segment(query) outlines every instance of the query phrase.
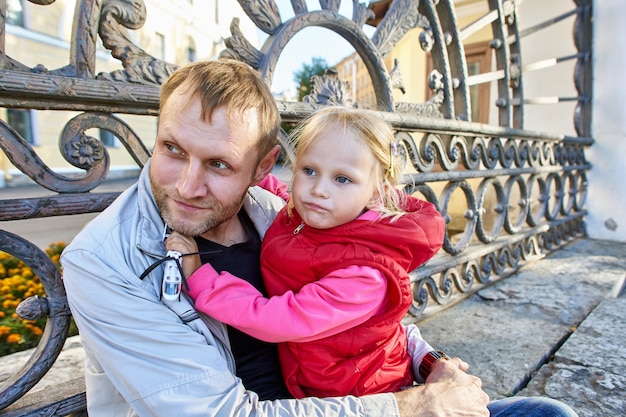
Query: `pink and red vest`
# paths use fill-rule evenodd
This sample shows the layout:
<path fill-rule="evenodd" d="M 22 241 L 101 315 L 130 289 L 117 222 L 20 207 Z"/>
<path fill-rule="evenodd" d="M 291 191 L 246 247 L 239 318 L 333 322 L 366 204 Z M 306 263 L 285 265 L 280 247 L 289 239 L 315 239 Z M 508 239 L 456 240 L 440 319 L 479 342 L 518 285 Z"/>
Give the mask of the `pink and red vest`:
<path fill-rule="evenodd" d="M 332 336 L 309 342 L 290 342 L 278 344 L 283 375 L 290 392 L 297 398 L 308 396 L 326 397 L 351 394 L 356 395 L 398 391 L 401 387 L 411 385 L 414 379 L 411 369 L 411 359 L 407 352 L 406 336 L 401 322 L 413 299 L 408 273 L 431 258 L 442 246 L 444 231 L 444 220 L 433 204 L 410 197 L 405 208 L 408 213 L 392 223 L 387 219 L 373 221 L 357 220 L 335 228 L 324 230 L 305 227 L 294 235 L 294 230 L 303 222 L 294 209 L 290 218 L 286 209 L 282 210 L 265 236 L 262 247 L 262 271 L 269 296 L 282 294 L 289 290 L 296 292 L 304 285 L 317 280 L 336 270 L 356 265 L 369 266 L 378 270 L 387 278 L 387 291 L 384 308 L 361 325 Z"/>

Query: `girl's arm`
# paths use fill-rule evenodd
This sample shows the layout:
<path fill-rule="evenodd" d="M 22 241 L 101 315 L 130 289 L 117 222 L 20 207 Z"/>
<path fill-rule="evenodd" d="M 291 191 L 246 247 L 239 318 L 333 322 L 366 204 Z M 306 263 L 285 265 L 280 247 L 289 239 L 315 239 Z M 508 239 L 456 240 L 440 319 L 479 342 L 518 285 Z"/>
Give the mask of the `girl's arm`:
<path fill-rule="evenodd" d="M 282 198 L 287 202 L 289 200 L 290 196 L 288 192 L 288 188 L 286 184 L 279 180 L 277 177 L 270 173 L 262 180 L 257 185 L 262 188 Z"/>
<path fill-rule="evenodd" d="M 195 301 L 195 308 L 256 338 L 269 342 L 281 342 L 290 341 L 305 342 L 333 335 L 362 323 L 374 315 L 383 304 L 386 291 L 386 281 L 379 271 L 370 267 L 354 266 L 336 271 L 313 283 L 307 284 L 296 293 L 290 291 L 278 296 L 266 298 L 249 283 L 226 272 L 218 274 L 209 264 L 205 264 L 188 278 L 189 294 Z"/>

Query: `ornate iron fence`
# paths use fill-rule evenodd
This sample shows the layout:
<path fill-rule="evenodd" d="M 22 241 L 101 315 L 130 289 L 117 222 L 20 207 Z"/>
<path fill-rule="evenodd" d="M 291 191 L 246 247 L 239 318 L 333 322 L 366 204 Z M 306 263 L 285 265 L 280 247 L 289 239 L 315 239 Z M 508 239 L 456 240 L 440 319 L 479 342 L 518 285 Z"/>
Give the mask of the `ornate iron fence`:
<path fill-rule="evenodd" d="M 372 9 L 354 0 L 351 18 L 338 13 L 341 0 L 319 0 L 320 8 L 312 11 L 304 0 L 290 0 L 295 15 L 284 22 L 273 0 L 238 1 L 255 24 L 269 35 L 260 50 L 247 41 L 234 20 L 222 55 L 247 62 L 271 82 L 279 57 L 292 38 L 306 27 L 318 26 L 336 32 L 352 45 L 369 72 L 379 112 L 393 125 L 407 161 L 405 190 L 433 201 L 449 222 L 442 253 L 412 273 L 415 300 L 406 321 L 416 321 L 519 269 L 524 263 L 585 234 L 584 220 L 588 165 L 584 150 L 591 145 L 591 0 L 575 0 L 567 12 L 548 17 L 534 26 L 522 28 L 519 21 L 520 0 L 477 0 L 477 18 L 463 28 L 459 27 L 453 0 L 401 0 L 372 2 L 389 6 L 371 37 L 362 28 L 373 16 Z M 94 127 L 110 131 L 118 137 L 140 168 L 151 153 L 129 124 L 113 114 L 157 115 L 159 85 L 176 67 L 151 56 L 124 36 L 125 28 L 135 29 L 146 19 L 143 1 L 81 0 L 76 6 L 68 64 L 61 68 L 29 67 L 15 60 L 4 47 L 6 2 L 0 1 L 3 31 L 0 35 L 0 105 L 7 108 L 81 112 L 62 128 L 58 148 L 65 159 L 84 173 L 79 176 L 65 175 L 46 165 L 31 145 L 8 123 L 0 120 L 0 146 L 13 165 L 41 186 L 55 193 L 51 196 L 0 200 L 0 221 L 102 211 L 118 194 L 93 191 L 106 178 L 111 162 L 103 143 L 84 132 Z M 5 408 L 25 394 L 49 369 L 62 347 L 69 324 L 69 314 L 59 273 L 39 248 L 24 239 L 0 229 L 0 249 L 26 261 L 42 279 L 48 297 L 25 300 L 19 310 L 23 318 L 49 317 L 45 332 L 34 355 L 24 369 L 1 386 L 0 408 Z M 400 75 L 385 68 L 385 60 L 399 40 L 411 30 L 421 30 L 419 40 L 413 47 L 427 53 L 432 59 L 431 85 L 433 98 L 423 103 L 394 103 L 393 87 Z M 523 65 L 523 39 L 573 17 L 575 53 Z M 524 79 L 530 71 L 574 61 L 573 97 L 527 98 L 524 94 Z M 314 80 L 313 93 L 302 103 L 277 101 L 284 122 L 297 122 L 320 106 L 345 101 L 345 83 L 331 72 Z M 575 101 L 572 119 L 576 136 L 524 129 L 524 111 L 533 104 Z M 469 76 L 463 40 L 482 29 L 490 30 L 495 66 Z M 492 85 L 497 97 L 493 102 L 494 124 L 472 123 L 472 86 Z M 98 36 L 124 68 L 115 72 L 95 73 L 96 40 Z M 30 1 L 44 7 L 55 0 Z M 292 152 L 289 142 L 282 140 L 288 154 Z"/>

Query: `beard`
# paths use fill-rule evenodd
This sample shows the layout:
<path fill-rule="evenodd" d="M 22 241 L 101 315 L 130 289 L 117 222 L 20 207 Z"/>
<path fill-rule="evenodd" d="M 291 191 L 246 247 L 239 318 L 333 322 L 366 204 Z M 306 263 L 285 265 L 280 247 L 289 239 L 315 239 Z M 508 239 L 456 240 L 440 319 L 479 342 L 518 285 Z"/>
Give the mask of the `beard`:
<path fill-rule="evenodd" d="M 194 237 L 199 236 L 217 227 L 227 221 L 236 216 L 243 204 L 244 194 L 236 201 L 229 205 L 225 206 L 213 201 L 194 201 L 192 205 L 210 210 L 208 217 L 198 221 L 177 217 L 169 207 L 167 203 L 172 200 L 166 191 L 161 188 L 153 186 L 153 193 L 156 204 L 165 223 L 173 230 L 185 235 Z M 177 195 L 173 198 L 178 201 L 186 201 Z"/>

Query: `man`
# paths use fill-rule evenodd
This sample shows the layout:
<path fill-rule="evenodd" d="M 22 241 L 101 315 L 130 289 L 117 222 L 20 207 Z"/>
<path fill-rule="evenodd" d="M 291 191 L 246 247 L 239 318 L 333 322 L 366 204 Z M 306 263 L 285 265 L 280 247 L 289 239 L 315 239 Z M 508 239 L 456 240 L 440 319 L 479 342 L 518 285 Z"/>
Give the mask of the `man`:
<path fill-rule="evenodd" d="M 270 91 L 255 71 L 236 61 L 222 60 L 189 65 L 176 71 L 162 87 L 159 127 L 152 157 L 137 182 L 79 234 L 62 254 L 62 263 L 69 304 L 79 328 L 86 355 L 87 400 L 89 416 L 211 416 L 216 415 L 267 416 L 393 416 L 452 415 L 488 416 L 488 396 L 482 391 L 479 379 L 464 372 L 468 365 L 457 358 L 435 361 L 426 384 L 400 392 L 360 397 L 264 401 L 251 389 L 263 392 L 263 398 L 285 398 L 271 346 L 253 345 L 211 318 L 197 315 L 185 297 L 172 301 L 161 299 L 163 268 L 153 266 L 166 255 L 163 243 L 165 227 L 197 238 L 205 262 L 208 256 L 236 275 L 260 282 L 259 261 L 259 241 L 284 201 L 255 186 L 271 171 L 280 150 L 276 143 L 280 119 Z M 515 400 L 514 407 L 527 416 L 528 402 Z M 410 343 L 425 344 L 414 330 L 409 330 Z M 418 367 L 420 361 L 413 348 L 413 357 Z"/>

